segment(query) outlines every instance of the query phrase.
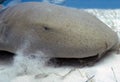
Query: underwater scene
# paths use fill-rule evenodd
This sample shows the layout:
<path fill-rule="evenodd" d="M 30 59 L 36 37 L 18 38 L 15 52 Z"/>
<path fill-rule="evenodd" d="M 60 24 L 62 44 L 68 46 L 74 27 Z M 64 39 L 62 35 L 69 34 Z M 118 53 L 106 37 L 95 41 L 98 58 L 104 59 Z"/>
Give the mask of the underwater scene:
<path fill-rule="evenodd" d="M 120 82 L 120 0 L 0 0 L 0 82 Z"/>
<path fill-rule="evenodd" d="M 2 4 L 7 5 L 11 3 L 16 4 L 16 3 L 27 2 L 49 2 L 55 4 L 66 6 L 70 7 L 81 8 L 92 8 L 107 9 L 111 9 L 120 8 L 120 4 L 119 6 L 120 2 L 119 0 L 113 1 L 115 0 L 0 0 L 2 1 L 6 1 Z"/>

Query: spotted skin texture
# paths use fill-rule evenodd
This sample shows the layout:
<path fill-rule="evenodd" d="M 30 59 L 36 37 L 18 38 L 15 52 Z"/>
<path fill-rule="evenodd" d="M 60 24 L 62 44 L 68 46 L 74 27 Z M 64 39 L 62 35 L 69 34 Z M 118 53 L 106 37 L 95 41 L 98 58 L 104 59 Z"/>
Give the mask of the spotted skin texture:
<path fill-rule="evenodd" d="M 28 3 L 24 3 L 13 6 L 1 11 L 0 14 L 0 50 L 3 50 L 8 51 L 14 53 L 18 50 L 22 48 L 26 45 L 24 52 L 25 54 L 34 53 L 38 51 L 40 51 L 44 53 L 43 57 L 62 58 L 85 58 L 92 57 L 97 55 L 96 59 L 98 59 L 106 53 L 107 51 L 115 49 L 118 47 L 118 38 L 116 33 L 110 28 L 99 20 L 94 16 L 82 10 L 80 10 L 72 8 L 64 7 L 47 3 L 31 2 L 26 2 Z"/>

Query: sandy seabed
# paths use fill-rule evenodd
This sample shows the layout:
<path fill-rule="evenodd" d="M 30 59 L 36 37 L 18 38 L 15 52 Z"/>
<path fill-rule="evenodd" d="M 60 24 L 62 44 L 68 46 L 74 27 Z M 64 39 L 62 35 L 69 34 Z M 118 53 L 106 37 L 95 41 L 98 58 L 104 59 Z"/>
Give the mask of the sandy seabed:
<path fill-rule="evenodd" d="M 30 56 L 29 57 L 25 57 L 22 53 L 22 50 L 19 50 L 17 55 L 14 58 L 14 60 L 0 61 L 0 82 L 120 82 L 120 54 L 116 54 L 118 53 L 116 52 L 109 53 L 109 56 L 106 57 L 94 65 L 95 66 L 81 68 L 71 67 L 67 67 L 61 66 L 63 67 L 57 67 L 45 66 L 45 62 L 50 58 L 41 58 L 39 54 L 45 55 L 43 53 L 39 52 L 35 54 L 30 54 Z M 95 9 L 87 9 L 84 11 L 86 11 L 93 14 L 106 24 L 116 32 L 118 33 L 118 36 L 120 36 L 120 9 L 109 10 Z M 34 55 L 34 58 L 31 56 Z"/>

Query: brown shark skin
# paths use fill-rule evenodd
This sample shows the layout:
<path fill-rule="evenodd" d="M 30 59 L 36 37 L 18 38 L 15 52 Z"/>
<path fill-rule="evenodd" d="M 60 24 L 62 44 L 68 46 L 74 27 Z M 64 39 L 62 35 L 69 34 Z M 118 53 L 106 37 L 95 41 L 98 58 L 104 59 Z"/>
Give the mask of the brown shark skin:
<path fill-rule="evenodd" d="M 82 10 L 80 10 L 72 8 L 64 7 L 47 3 L 32 2 L 28 2 L 26 3 L 18 4 L 18 5 L 11 7 L 8 8 L 0 12 L 0 50 L 3 50 L 15 53 L 20 49 L 26 44 L 28 44 L 24 50 L 24 54 L 34 53 L 38 51 L 42 51 L 44 53 L 43 57 L 47 57 L 66 58 L 82 58 L 89 57 L 97 55 L 100 57 L 106 52 L 109 50 L 112 50 L 117 48 L 119 43 L 117 34 L 110 28 L 94 16 Z"/>

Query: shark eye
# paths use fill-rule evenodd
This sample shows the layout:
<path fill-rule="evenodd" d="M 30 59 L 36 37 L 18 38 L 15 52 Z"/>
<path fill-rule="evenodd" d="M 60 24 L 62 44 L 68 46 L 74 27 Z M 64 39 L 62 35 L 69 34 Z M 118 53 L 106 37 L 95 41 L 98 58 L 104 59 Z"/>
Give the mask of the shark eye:
<path fill-rule="evenodd" d="M 49 27 L 45 26 L 43 26 L 43 27 L 45 31 L 49 31 L 51 29 Z"/>

